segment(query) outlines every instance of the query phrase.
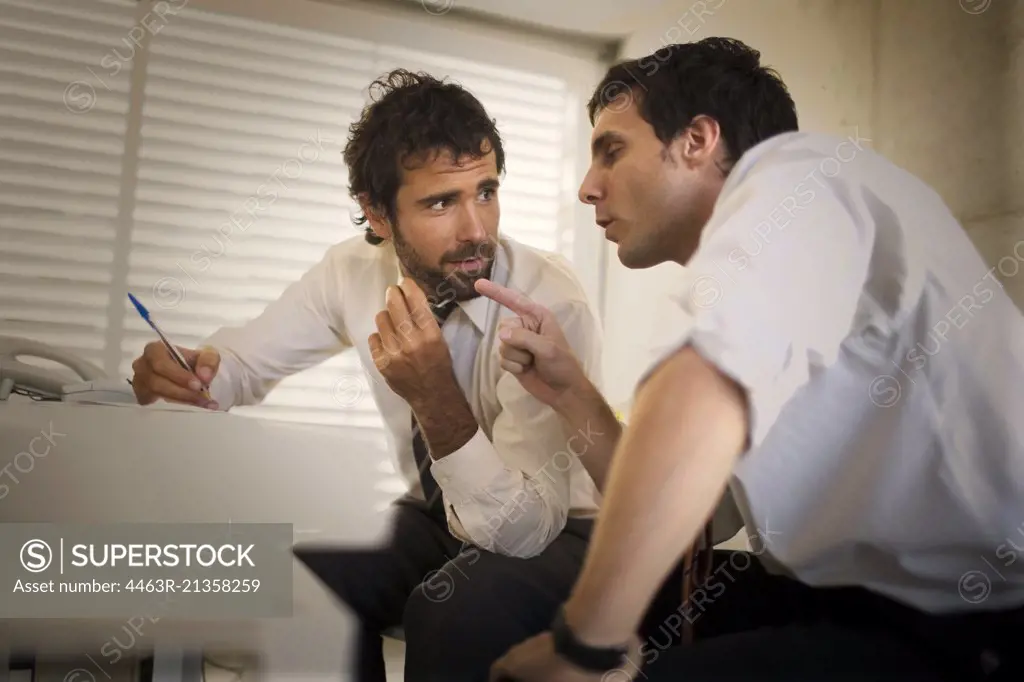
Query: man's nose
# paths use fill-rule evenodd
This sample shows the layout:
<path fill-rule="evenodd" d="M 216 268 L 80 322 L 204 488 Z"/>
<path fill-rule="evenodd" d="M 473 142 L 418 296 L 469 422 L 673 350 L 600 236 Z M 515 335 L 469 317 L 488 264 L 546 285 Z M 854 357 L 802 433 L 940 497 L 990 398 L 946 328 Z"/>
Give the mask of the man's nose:
<path fill-rule="evenodd" d="M 580 186 L 578 193 L 578 197 L 581 203 L 594 205 L 601 197 L 601 193 L 592 172 L 588 172 Z"/>
<path fill-rule="evenodd" d="M 458 238 L 460 242 L 471 242 L 478 243 L 484 241 L 487 235 L 482 216 L 476 206 L 470 206 L 465 209 L 463 217 L 459 224 L 459 231 Z"/>

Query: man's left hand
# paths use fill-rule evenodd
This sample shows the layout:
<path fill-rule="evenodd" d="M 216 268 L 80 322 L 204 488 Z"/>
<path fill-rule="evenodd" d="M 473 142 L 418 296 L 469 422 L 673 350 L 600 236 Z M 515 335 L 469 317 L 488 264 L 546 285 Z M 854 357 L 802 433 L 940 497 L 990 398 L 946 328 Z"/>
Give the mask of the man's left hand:
<path fill-rule="evenodd" d="M 639 642 L 634 643 L 630 657 L 623 667 L 609 671 L 596 673 L 584 670 L 561 658 L 555 650 L 553 637 L 550 632 L 545 632 L 521 643 L 512 648 L 501 658 L 493 664 L 490 673 L 490 682 L 632 682 L 639 671 L 640 665 L 632 665 L 634 661 L 639 664 Z"/>
<path fill-rule="evenodd" d="M 368 343 L 375 365 L 393 391 L 411 404 L 428 399 L 444 381 L 456 383 L 452 369 L 450 350 L 424 293 L 412 279 L 406 277 L 399 286 L 388 286 L 386 297 L 387 308 L 376 315 L 375 322 L 378 331 L 369 337 Z"/>

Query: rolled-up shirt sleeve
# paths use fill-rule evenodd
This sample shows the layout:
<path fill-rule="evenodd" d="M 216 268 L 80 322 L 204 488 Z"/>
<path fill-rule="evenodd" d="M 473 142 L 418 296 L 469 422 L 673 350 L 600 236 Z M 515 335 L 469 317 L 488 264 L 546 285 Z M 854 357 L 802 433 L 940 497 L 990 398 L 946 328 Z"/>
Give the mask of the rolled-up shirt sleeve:
<path fill-rule="evenodd" d="M 600 434 L 567 434 L 560 416 L 524 389 L 514 375 L 503 371 L 497 385 L 497 399 L 501 407 L 488 437 L 481 428 L 462 448 L 432 463 L 431 470 L 466 535 L 479 547 L 499 554 L 527 558 L 541 553 L 564 529 L 570 507 L 571 476 L 586 472 L 577 458 L 585 451 L 586 439 Z M 599 378 L 602 339 L 600 325 L 587 304 L 580 301 L 552 311 L 559 320 L 567 340 L 592 381 Z"/>
<path fill-rule="evenodd" d="M 857 183 L 815 174 L 824 157 L 780 150 L 769 153 L 726 189 L 709 222 L 699 247 L 689 264 L 685 288 L 674 298 L 686 322 L 656 350 L 655 360 L 641 379 L 641 384 L 668 358 L 684 347 L 693 347 L 704 359 L 742 386 L 747 396 L 749 449 L 761 444 L 787 402 L 817 371 L 835 363 L 842 343 L 851 330 L 867 276 L 875 234 L 864 197 L 856 194 Z"/>

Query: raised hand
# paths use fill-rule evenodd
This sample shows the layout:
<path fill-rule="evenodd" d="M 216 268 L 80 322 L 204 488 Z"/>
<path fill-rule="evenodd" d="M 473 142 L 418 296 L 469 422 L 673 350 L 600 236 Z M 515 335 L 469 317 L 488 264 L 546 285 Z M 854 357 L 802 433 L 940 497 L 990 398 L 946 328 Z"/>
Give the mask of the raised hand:
<path fill-rule="evenodd" d="M 368 343 L 375 365 L 392 390 L 412 405 L 428 399 L 446 385 L 458 386 L 453 373 L 450 351 L 424 293 L 412 279 L 406 277 L 400 286 L 389 286 L 386 295 L 386 309 L 378 313 L 375 320 L 378 331 L 369 337 Z"/>
<path fill-rule="evenodd" d="M 562 403 L 574 392 L 590 385 L 577 357 L 569 345 L 557 320 L 551 311 L 522 294 L 486 279 L 481 279 L 474 284 L 478 293 L 506 307 L 517 316 L 502 320 L 499 331 L 501 363 L 502 367 L 517 377 L 524 389 L 542 402 L 558 410 Z"/>

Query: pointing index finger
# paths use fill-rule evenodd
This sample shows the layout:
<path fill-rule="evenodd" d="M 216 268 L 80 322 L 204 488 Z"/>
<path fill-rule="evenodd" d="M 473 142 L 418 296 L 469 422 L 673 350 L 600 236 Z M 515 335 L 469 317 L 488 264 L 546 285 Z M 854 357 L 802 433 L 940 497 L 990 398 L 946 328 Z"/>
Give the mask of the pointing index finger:
<path fill-rule="evenodd" d="M 517 314 L 538 318 L 542 316 L 542 308 L 525 295 L 514 290 L 486 279 L 480 279 L 475 282 L 475 287 L 478 293 L 504 306 Z"/>

